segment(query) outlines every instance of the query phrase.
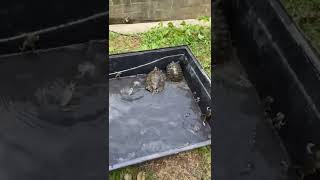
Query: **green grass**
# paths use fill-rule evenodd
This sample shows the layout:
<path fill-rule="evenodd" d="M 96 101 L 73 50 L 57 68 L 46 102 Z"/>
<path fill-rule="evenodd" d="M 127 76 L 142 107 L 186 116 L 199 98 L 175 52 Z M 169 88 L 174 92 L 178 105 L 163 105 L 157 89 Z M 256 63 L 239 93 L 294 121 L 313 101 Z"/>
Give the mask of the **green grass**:
<path fill-rule="evenodd" d="M 211 179 L 211 147 L 209 146 L 204 146 L 206 147 L 202 147 L 195 150 L 196 151 L 200 154 L 203 160 L 203 168 L 207 175 L 206 178 Z M 206 180 L 205 178 L 204 180 Z"/>
<path fill-rule="evenodd" d="M 176 46 L 181 45 L 187 45 L 198 59 L 206 71 L 211 75 L 211 27 L 207 27 L 198 25 L 192 25 L 184 23 L 179 27 L 174 26 L 172 23 L 169 23 L 168 26 L 164 26 L 160 23 L 157 27 L 153 28 L 149 31 L 141 35 L 142 39 L 142 44 L 141 46 L 142 50 L 159 48 L 164 47 Z"/>
<path fill-rule="evenodd" d="M 282 0 L 282 1 L 288 12 L 292 17 L 296 23 L 303 31 L 306 35 L 306 36 L 314 47 L 319 50 L 320 50 L 320 0 Z"/>
<path fill-rule="evenodd" d="M 173 46 L 186 45 L 189 47 L 210 77 L 211 73 L 211 27 L 206 27 L 198 25 L 191 25 L 183 22 L 181 26 L 177 27 L 170 23 L 166 27 L 161 23 L 157 26 L 144 33 L 133 35 L 135 36 L 124 36 L 113 32 L 109 32 L 109 54 L 114 54 L 119 53 L 136 51 L 154 49 Z M 157 180 L 155 173 L 151 170 L 140 165 L 135 166 L 131 166 L 110 172 L 109 177 L 110 180 L 122 180 L 124 175 L 127 173 L 132 174 L 134 179 L 138 172 L 142 171 L 146 172 L 146 180 Z M 191 153 L 198 153 L 201 157 L 201 165 L 203 173 L 206 174 L 204 180 L 211 179 L 211 147 L 204 147 L 191 151 Z M 204 21 L 209 21 L 212 19 L 208 17 L 200 17 L 199 20 Z"/>
<path fill-rule="evenodd" d="M 109 53 L 111 54 L 123 52 L 133 51 L 154 49 L 173 46 L 186 45 L 190 48 L 192 52 L 200 62 L 200 63 L 208 74 L 210 77 L 211 73 L 211 27 L 206 27 L 204 26 L 187 24 L 183 21 L 182 26 L 177 27 L 170 23 L 166 27 L 161 23 L 157 26 L 144 33 L 135 35 L 137 37 L 129 37 L 131 36 L 124 37 L 115 33 L 109 32 L 110 41 L 112 41 L 117 38 L 118 38 L 117 42 L 113 43 L 109 47 Z M 122 43 L 121 47 L 118 46 Z"/>
<path fill-rule="evenodd" d="M 210 22 L 211 21 L 211 17 L 209 16 L 201 16 L 197 19 L 200 21 L 206 22 Z"/>
<path fill-rule="evenodd" d="M 110 32 L 109 33 L 109 54 L 123 53 L 124 52 L 136 51 L 140 49 L 140 36 L 133 37 L 131 36 L 123 36 L 116 33 Z"/>
<path fill-rule="evenodd" d="M 144 166 L 144 164 L 139 164 L 141 165 L 134 165 L 123 168 L 109 172 L 109 179 L 112 180 L 123 180 L 125 174 L 131 174 L 134 180 L 138 173 L 142 171 L 146 173 L 146 180 L 157 180 L 157 174 L 151 169 L 149 164 L 149 166 Z M 211 147 L 209 146 L 205 146 L 207 147 L 202 147 L 191 151 L 187 153 L 191 153 L 198 154 L 200 157 L 200 162 L 197 162 L 191 161 L 195 163 L 200 163 L 200 168 L 199 168 L 194 172 L 199 172 L 200 170 L 201 174 L 202 180 L 210 180 L 211 178 Z M 163 158 L 162 161 L 166 161 L 166 158 Z M 175 176 L 179 175 L 179 172 L 174 172 L 177 173 Z M 176 171 L 179 171 L 179 168 L 176 168 Z M 180 159 L 181 161 L 181 157 L 176 160 Z M 159 160 L 155 160 L 153 161 L 157 161 Z M 157 168 L 159 168 L 158 165 Z"/>
<path fill-rule="evenodd" d="M 205 162 L 207 163 L 211 163 L 211 148 L 210 146 L 207 146 L 199 148 L 197 150 L 202 156 L 203 157 Z"/>
<path fill-rule="evenodd" d="M 122 180 L 124 178 L 125 174 L 131 174 L 134 180 L 136 176 L 137 176 L 140 171 L 145 171 L 146 173 L 146 180 L 156 180 L 156 178 L 154 174 L 152 172 L 148 171 L 142 167 L 138 166 L 130 166 L 128 167 L 116 170 L 109 172 L 109 180 Z"/>

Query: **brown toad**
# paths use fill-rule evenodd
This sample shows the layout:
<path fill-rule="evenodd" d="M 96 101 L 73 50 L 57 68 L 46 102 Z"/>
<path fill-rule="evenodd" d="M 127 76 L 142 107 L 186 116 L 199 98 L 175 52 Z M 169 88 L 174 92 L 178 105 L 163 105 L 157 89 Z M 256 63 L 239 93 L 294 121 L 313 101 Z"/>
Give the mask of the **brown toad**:
<path fill-rule="evenodd" d="M 152 93 L 152 94 L 161 92 L 164 89 L 166 77 L 164 73 L 159 69 L 156 66 L 153 71 L 152 71 L 147 75 L 145 84 L 145 88 Z"/>

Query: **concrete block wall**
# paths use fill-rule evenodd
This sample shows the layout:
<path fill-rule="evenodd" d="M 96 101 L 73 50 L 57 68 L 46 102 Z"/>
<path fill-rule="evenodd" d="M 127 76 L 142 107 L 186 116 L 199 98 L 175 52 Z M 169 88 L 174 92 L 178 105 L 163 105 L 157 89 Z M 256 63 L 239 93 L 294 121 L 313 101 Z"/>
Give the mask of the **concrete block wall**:
<path fill-rule="evenodd" d="M 109 0 L 109 23 L 114 24 L 123 23 L 125 18 L 129 17 L 131 23 L 154 21 L 176 20 L 187 19 L 194 19 L 200 16 L 211 16 L 211 0 Z"/>

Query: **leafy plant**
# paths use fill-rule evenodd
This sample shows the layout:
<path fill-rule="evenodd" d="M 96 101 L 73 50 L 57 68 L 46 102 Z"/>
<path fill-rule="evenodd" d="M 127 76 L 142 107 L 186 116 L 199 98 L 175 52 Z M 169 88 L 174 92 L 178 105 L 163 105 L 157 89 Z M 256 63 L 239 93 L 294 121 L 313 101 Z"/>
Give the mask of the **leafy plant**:
<path fill-rule="evenodd" d="M 303 31 L 306 35 L 306 36 L 309 40 L 314 46 L 316 48 L 320 51 L 320 1 L 318 0 L 282 0 L 282 1 L 288 12 L 292 17 L 296 23 Z"/>
<path fill-rule="evenodd" d="M 210 22 L 211 21 L 211 17 L 207 16 L 201 16 L 197 19 L 200 21 L 206 22 Z"/>
<path fill-rule="evenodd" d="M 128 167 L 116 170 L 109 172 L 109 179 L 112 180 L 123 180 L 125 174 L 131 174 L 133 177 L 136 177 L 140 171 L 144 171 L 146 170 L 142 167 L 136 166 L 130 166 Z M 150 170 L 146 172 L 146 179 L 149 180 L 155 180 L 155 176 Z M 134 179 L 136 178 L 132 178 Z"/>
<path fill-rule="evenodd" d="M 179 27 L 173 25 L 173 23 L 168 23 L 168 26 L 165 26 L 161 23 L 147 32 L 141 34 L 141 45 L 140 49 L 145 50 L 166 47 L 183 45 L 187 45 L 195 55 L 200 61 L 200 62 L 208 73 L 211 74 L 211 27 L 207 27 L 198 25 L 187 24 L 183 21 Z"/>

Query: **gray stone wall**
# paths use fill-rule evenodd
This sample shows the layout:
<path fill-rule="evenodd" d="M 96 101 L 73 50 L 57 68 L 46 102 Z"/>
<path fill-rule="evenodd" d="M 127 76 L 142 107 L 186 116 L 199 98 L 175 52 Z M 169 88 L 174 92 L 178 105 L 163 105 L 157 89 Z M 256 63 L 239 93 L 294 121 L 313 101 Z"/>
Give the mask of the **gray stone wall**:
<path fill-rule="evenodd" d="M 125 18 L 129 17 L 131 23 L 143 22 L 154 21 L 177 20 L 186 19 L 194 19 L 200 16 L 211 16 L 211 0 L 109 0 L 109 23 L 112 24 L 119 23 L 123 23 Z"/>

